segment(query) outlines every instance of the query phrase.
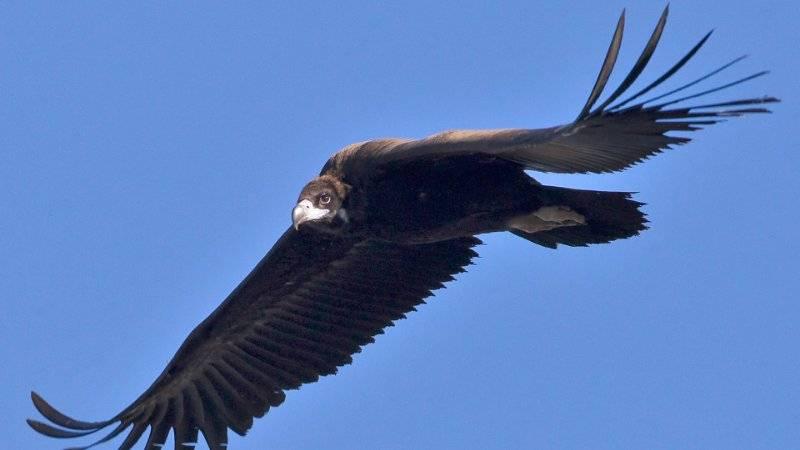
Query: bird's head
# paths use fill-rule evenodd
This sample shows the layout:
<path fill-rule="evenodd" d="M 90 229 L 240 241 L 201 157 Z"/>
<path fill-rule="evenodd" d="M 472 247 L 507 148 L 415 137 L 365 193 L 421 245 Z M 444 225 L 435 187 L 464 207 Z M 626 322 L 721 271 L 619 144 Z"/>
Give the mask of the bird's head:
<path fill-rule="evenodd" d="M 293 225 L 296 230 L 302 226 L 309 226 L 322 231 L 336 231 L 349 222 L 347 210 L 343 206 L 347 197 L 350 187 L 333 176 L 324 175 L 314 179 L 303 188 L 299 196 L 298 201 L 292 212 L 292 219 Z"/>

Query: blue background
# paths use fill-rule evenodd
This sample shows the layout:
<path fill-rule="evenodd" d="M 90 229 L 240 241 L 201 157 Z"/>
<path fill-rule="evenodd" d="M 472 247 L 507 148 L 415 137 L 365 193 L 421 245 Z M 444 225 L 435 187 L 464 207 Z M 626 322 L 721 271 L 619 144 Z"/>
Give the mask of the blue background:
<path fill-rule="evenodd" d="M 630 68 L 655 24 L 663 3 L 617 0 L 606 2 L 458 2 L 393 4 L 334 2 L 286 6 L 261 2 L 165 3 L 18 2 L 0 7 L 0 361 L 0 431 L 8 448 L 47 449 L 76 444 L 37 437 L 22 420 L 36 416 L 27 394 L 33 387 L 70 415 L 89 420 L 105 419 L 126 405 L 153 381 L 188 332 L 240 281 L 286 227 L 297 192 L 333 152 L 350 142 L 387 136 L 419 137 L 449 128 L 541 127 L 574 119 L 591 88 L 621 8 L 630 8 L 619 68 Z M 718 28 L 711 41 L 670 86 L 677 86 L 745 52 L 752 57 L 716 78 L 717 84 L 766 68 L 773 74 L 713 97 L 712 101 L 770 94 L 784 99 L 772 115 L 736 119 L 696 134 L 696 141 L 626 172 L 601 176 L 542 176 L 544 182 L 578 187 L 639 191 L 653 227 L 638 238 L 590 248 L 547 250 L 509 235 L 487 235 L 477 265 L 362 352 L 337 375 L 289 393 L 286 403 L 256 423 L 246 439 L 231 435 L 234 449 L 589 448 L 800 448 L 799 275 L 798 194 L 798 7 L 793 1 L 675 2 L 661 46 L 643 80 L 653 80 L 711 28 Z"/>

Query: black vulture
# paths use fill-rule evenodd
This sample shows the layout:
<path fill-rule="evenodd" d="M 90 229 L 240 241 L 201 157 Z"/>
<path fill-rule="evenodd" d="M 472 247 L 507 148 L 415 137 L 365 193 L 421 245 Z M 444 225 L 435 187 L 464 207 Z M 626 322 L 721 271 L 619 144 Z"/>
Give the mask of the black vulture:
<path fill-rule="evenodd" d="M 243 436 L 257 418 L 284 402 L 285 392 L 333 373 L 386 327 L 401 318 L 466 267 L 474 257 L 479 234 L 509 231 L 533 243 L 552 248 L 603 243 L 634 236 L 646 228 L 646 220 L 630 193 L 581 190 L 541 185 L 525 172 L 604 173 L 620 171 L 670 147 L 689 142 L 689 138 L 669 133 L 694 131 L 729 117 L 770 112 L 761 105 L 779 101 L 770 96 L 680 107 L 685 102 L 766 74 L 761 72 L 687 96 L 683 92 L 741 60 L 737 58 L 702 77 L 646 100 L 641 99 L 678 72 L 708 40 L 709 32 L 667 71 L 633 94 L 627 92 L 649 62 L 664 29 L 668 13 L 666 8 L 639 58 L 618 87 L 599 103 L 620 50 L 624 23 L 623 11 L 590 96 L 573 122 L 548 128 L 448 131 L 422 139 L 384 139 L 351 144 L 328 159 L 319 176 L 303 187 L 292 213 L 292 224 L 269 252 L 213 313 L 192 331 L 162 373 L 141 396 L 108 420 L 89 422 L 72 419 L 53 408 L 40 396 L 32 392 L 34 406 L 50 423 L 28 419 L 29 426 L 41 434 L 58 438 L 82 437 L 112 426 L 111 432 L 82 450 L 128 432 L 120 449 L 130 449 L 149 429 L 145 449 L 161 448 L 172 430 L 176 449 L 197 442 L 200 433 L 212 450 L 227 448 L 228 429 Z"/>

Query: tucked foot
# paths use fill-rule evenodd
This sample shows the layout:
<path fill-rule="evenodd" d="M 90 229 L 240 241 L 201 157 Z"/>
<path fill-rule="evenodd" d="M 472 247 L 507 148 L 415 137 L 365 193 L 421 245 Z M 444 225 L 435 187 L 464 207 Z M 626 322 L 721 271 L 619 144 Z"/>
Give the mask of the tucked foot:
<path fill-rule="evenodd" d="M 508 227 L 514 229 L 528 233 L 533 233 L 550 230 L 561 227 L 583 225 L 587 224 L 584 216 L 565 206 L 547 206 L 539 209 L 530 214 L 514 217 L 508 223 Z"/>

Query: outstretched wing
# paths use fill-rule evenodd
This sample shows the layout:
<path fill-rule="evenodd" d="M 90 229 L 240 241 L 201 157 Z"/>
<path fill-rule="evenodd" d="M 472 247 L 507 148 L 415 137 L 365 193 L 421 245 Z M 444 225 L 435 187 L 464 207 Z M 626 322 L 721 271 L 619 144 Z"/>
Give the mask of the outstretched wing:
<path fill-rule="evenodd" d="M 622 170 L 674 145 L 687 143 L 690 138 L 667 133 L 693 131 L 718 122 L 724 118 L 770 111 L 755 105 L 777 102 L 773 97 L 751 98 L 719 103 L 682 107 L 674 106 L 679 103 L 730 87 L 766 74 L 761 72 L 691 95 L 675 98 L 677 94 L 711 77 L 743 59 L 739 57 L 699 78 L 655 97 L 627 106 L 663 83 L 681 69 L 705 43 L 712 33 L 706 34 L 689 52 L 662 75 L 644 88 L 614 104 L 638 78 L 651 58 L 664 30 L 668 13 L 668 7 L 662 14 L 654 31 L 634 66 L 619 86 L 603 102 L 596 106 L 616 62 L 621 45 L 625 19 L 624 11 L 619 20 L 604 62 L 590 95 L 575 121 L 565 125 L 541 129 L 450 130 L 419 140 L 387 139 L 354 144 L 333 156 L 322 171 L 350 174 L 373 170 L 377 167 L 422 158 L 436 158 L 480 153 L 515 162 L 527 169 L 560 173 L 602 173 Z"/>
<path fill-rule="evenodd" d="M 56 410 L 35 393 L 31 396 L 37 409 L 51 424 L 28 419 L 34 430 L 51 437 L 67 438 L 84 436 L 116 424 L 108 435 L 82 449 L 107 441 L 130 429 L 120 449 L 130 449 L 150 427 L 146 450 L 163 447 L 170 431 L 174 429 L 175 449 L 187 448 L 182 444 L 196 442 L 200 432 L 212 450 L 225 449 L 228 429 L 242 435 L 251 427 L 253 418 L 263 416 L 270 408 L 283 403 L 285 391 L 333 373 L 393 321 L 400 319 L 456 273 L 462 272 L 476 254 L 471 248 L 481 242 L 476 238 L 463 238 L 422 245 L 404 245 L 375 240 L 357 241 L 294 231 L 290 228 L 256 267 L 217 309 L 190 334 L 163 372 L 146 392 L 113 418 L 100 422 L 84 422 L 73 419 Z"/>

